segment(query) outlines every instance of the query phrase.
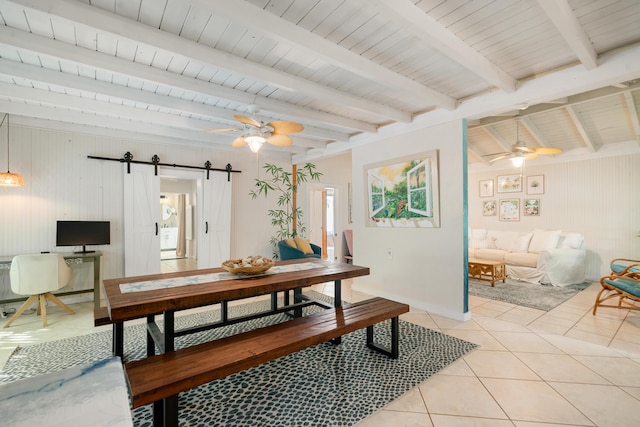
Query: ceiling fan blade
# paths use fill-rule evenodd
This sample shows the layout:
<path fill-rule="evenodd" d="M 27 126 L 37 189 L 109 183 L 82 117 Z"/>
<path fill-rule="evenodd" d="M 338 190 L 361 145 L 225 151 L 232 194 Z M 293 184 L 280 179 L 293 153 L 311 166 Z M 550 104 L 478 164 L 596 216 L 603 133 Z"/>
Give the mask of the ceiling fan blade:
<path fill-rule="evenodd" d="M 539 154 L 548 155 L 553 155 L 561 153 L 562 151 L 561 149 L 549 147 L 541 147 L 535 149 L 535 153 Z"/>
<path fill-rule="evenodd" d="M 503 155 L 508 155 L 512 153 L 508 152 L 499 152 L 497 153 L 493 153 L 482 155 L 482 157 L 487 157 Z"/>
<path fill-rule="evenodd" d="M 511 148 L 515 151 L 517 151 L 529 153 L 533 153 L 535 150 L 524 145 L 520 145 L 516 144 Z"/>
<path fill-rule="evenodd" d="M 283 134 L 287 134 L 300 132 L 304 129 L 303 125 L 295 122 L 285 121 L 275 121 L 266 124 L 274 129 L 274 133 Z"/>
<path fill-rule="evenodd" d="M 287 146 L 292 144 L 293 142 L 292 138 L 287 135 L 283 134 L 273 134 L 272 136 L 266 139 L 267 142 L 276 146 Z"/>
<path fill-rule="evenodd" d="M 234 119 L 244 124 L 245 124 L 260 128 L 261 126 L 260 122 L 254 119 L 247 117 L 239 115 L 233 115 Z"/>
<path fill-rule="evenodd" d="M 538 153 L 536 152 L 532 153 L 529 153 L 525 154 L 525 159 L 528 160 L 532 160 L 537 158 L 538 157 Z"/>
<path fill-rule="evenodd" d="M 488 161 L 490 162 L 494 162 L 501 159 L 505 158 L 510 157 L 511 154 L 510 153 L 506 153 L 506 154 L 501 155 L 490 160 Z"/>
<path fill-rule="evenodd" d="M 241 136 L 237 138 L 232 142 L 232 148 L 238 148 L 244 146 L 246 143 L 244 136 Z"/>
<path fill-rule="evenodd" d="M 228 132 L 242 130 L 238 128 L 222 128 L 220 129 L 214 129 L 202 130 L 202 132 L 212 133 L 221 132 Z"/>

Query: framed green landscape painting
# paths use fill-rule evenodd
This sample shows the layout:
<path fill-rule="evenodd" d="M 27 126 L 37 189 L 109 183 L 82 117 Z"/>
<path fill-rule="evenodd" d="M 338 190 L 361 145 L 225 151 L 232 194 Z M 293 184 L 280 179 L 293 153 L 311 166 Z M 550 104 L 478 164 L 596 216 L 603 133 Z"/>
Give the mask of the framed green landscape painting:
<path fill-rule="evenodd" d="M 440 227 L 439 208 L 438 156 L 438 149 L 405 157 L 367 165 L 364 168 L 366 188 L 366 225 L 373 227 Z"/>

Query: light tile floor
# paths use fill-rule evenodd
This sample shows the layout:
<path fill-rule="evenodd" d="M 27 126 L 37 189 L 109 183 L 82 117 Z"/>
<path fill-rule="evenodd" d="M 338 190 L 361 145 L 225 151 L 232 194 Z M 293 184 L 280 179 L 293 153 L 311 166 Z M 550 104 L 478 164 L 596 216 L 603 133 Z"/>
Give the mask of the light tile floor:
<path fill-rule="evenodd" d="M 479 348 L 446 368 L 377 413 L 359 423 L 357 427 L 395 426 L 445 427 L 474 426 L 551 427 L 570 426 L 631 427 L 640 425 L 640 312 L 614 309 L 600 309 L 596 316 L 591 315 L 591 308 L 600 284 L 595 284 L 554 310 L 546 312 L 470 296 L 472 319 L 466 323 L 413 309 L 402 319 L 479 344 Z M 8 329 L 0 329 L 0 368 L 16 347 L 98 331 L 93 325 L 93 302 L 71 304 L 77 315 L 71 316 L 55 306 L 48 311 L 49 326 L 44 329 L 36 315 L 24 315 Z M 350 290 L 350 281 L 344 280 L 343 299 L 356 302 L 369 296 Z M 333 283 L 314 286 L 317 291 L 332 295 Z M 7 319 L 0 319 L 1 326 Z"/>

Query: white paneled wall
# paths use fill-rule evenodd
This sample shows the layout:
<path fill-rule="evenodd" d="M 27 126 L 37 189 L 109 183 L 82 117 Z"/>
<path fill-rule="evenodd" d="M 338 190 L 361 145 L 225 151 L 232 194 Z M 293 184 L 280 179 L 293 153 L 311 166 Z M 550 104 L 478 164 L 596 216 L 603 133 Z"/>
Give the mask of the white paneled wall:
<path fill-rule="evenodd" d="M 264 152 L 258 157 L 247 149 L 214 151 L 205 146 L 201 148 L 148 143 L 19 126 L 11 127 L 11 171 L 22 174 L 26 181 L 26 186 L 17 188 L 0 187 L 0 257 L 45 251 L 68 252 L 79 248 L 56 248 L 55 243 L 56 220 L 111 220 L 111 244 L 89 248 L 103 251 L 102 278 L 120 277 L 124 274 L 123 237 L 123 165 L 118 162 L 89 159 L 88 155 L 120 159 L 129 150 L 136 160 L 149 161 L 156 153 L 162 162 L 201 166 L 209 159 L 214 167 L 223 169 L 229 163 L 242 173 L 232 175 L 234 191 L 232 203 L 234 212 L 245 214 L 233 216 L 231 249 L 233 256 L 262 255 L 269 256 L 271 252 L 268 241 L 271 231 L 267 221 L 266 210 L 275 206 L 275 201 L 250 198 L 249 193 L 262 164 L 269 161 L 287 167 L 281 157 L 274 159 Z M 79 281 L 92 274 L 84 266 L 75 275 Z M 7 270 L 2 270 L 0 283 L 8 287 Z M 213 179 L 227 179 L 226 173 L 210 173 Z M 74 289 L 92 287 L 90 279 L 83 285 L 75 284 Z M 0 166 L 5 164 L 4 158 L 0 158 Z"/>
<path fill-rule="evenodd" d="M 587 278 L 595 280 L 608 272 L 609 260 L 619 257 L 640 259 L 640 172 L 640 154 L 562 163 L 537 165 L 535 161 L 526 162 L 523 175 L 544 175 L 545 183 L 544 194 L 532 196 L 526 194 L 526 189 L 519 193 L 496 193 L 490 198 L 479 198 L 479 180 L 493 179 L 495 184 L 496 176 L 518 173 L 517 169 L 475 172 L 469 172 L 469 224 L 473 227 L 508 230 L 527 231 L 536 228 L 579 232 L 584 235 L 587 248 Z M 540 216 L 521 216 L 519 222 L 500 222 L 497 216 L 482 216 L 482 200 L 498 200 L 506 198 L 517 198 L 521 200 L 528 198 L 540 199 Z"/>

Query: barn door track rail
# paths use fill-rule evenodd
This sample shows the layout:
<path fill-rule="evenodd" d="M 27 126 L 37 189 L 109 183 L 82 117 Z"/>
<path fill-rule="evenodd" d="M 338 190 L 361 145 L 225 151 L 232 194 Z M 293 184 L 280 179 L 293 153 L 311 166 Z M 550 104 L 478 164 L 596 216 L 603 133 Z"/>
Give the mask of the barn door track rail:
<path fill-rule="evenodd" d="M 205 170 L 207 171 L 206 179 L 208 180 L 211 171 L 218 172 L 227 172 L 227 180 L 230 181 L 231 173 L 242 173 L 238 170 L 233 170 L 232 166 L 229 162 L 224 169 L 216 168 L 212 168 L 212 163 L 207 160 L 204 164 L 204 166 L 196 166 L 184 165 L 165 163 L 161 163 L 158 155 L 154 155 L 150 161 L 133 160 L 133 155 L 129 152 L 124 154 L 123 158 L 112 158 L 96 156 L 88 156 L 88 158 L 100 160 L 115 161 L 122 163 L 127 163 L 127 173 L 130 173 L 131 164 L 141 164 L 154 165 L 155 176 L 158 176 L 158 166 L 167 166 L 171 167 L 192 169 Z"/>

